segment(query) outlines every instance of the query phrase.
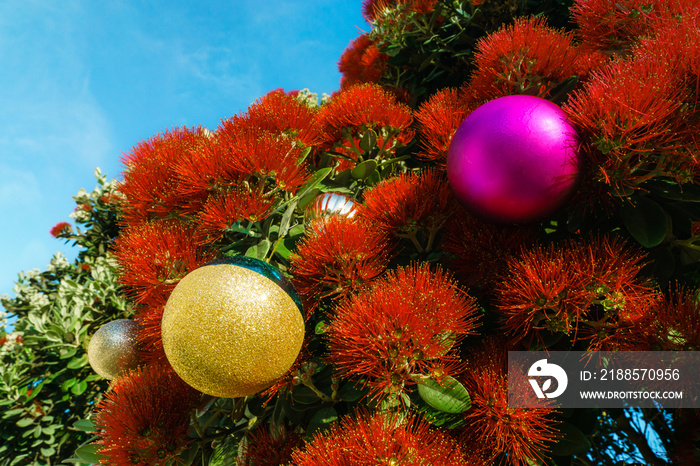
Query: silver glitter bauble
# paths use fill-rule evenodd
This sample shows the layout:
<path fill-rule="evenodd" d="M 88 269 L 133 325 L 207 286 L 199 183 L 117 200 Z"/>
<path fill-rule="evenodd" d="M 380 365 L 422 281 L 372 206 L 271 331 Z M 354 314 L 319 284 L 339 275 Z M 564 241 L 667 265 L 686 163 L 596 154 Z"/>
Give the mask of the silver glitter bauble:
<path fill-rule="evenodd" d="M 97 330 L 90 341 L 87 352 L 90 365 L 97 374 L 107 379 L 114 379 L 124 371 L 135 368 L 140 364 L 140 360 L 137 340 L 138 332 L 138 326 L 134 321 L 126 319 L 119 319 L 107 323 Z"/>

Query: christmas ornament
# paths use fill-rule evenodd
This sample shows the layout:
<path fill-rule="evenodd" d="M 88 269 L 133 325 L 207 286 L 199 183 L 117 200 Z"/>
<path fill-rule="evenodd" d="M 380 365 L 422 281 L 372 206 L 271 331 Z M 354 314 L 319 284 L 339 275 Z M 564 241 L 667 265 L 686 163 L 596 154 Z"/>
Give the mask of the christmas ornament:
<path fill-rule="evenodd" d="M 186 382 L 196 389 L 212 396 L 232 398 L 254 394 L 268 387 L 291 367 L 301 348 L 304 336 L 304 322 L 301 304 L 291 284 L 277 269 L 262 261 L 246 257 L 236 257 L 212 262 L 192 271 L 181 280 L 172 292 L 165 306 L 162 321 L 162 340 L 166 356 L 176 373 Z"/>
<path fill-rule="evenodd" d="M 136 368 L 140 362 L 137 340 L 138 332 L 138 325 L 130 319 L 119 319 L 107 323 L 98 329 L 92 337 L 88 346 L 87 354 L 89 363 L 95 372 L 106 379 L 114 379 L 124 371 Z"/>
<path fill-rule="evenodd" d="M 320 218 L 324 218 L 333 215 L 338 215 L 352 218 L 356 213 L 356 207 L 353 200 L 349 197 L 341 194 L 333 193 L 324 193 L 316 198 L 312 205 L 307 208 L 305 212 L 305 218 L 306 222 Z"/>
<path fill-rule="evenodd" d="M 537 97 L 521 95 L 514 95 L 494 99 L 479 107 L 468 116 L 454 134 L 447 156 L 447 173 L 450 184 L 456 196 L 464 206 L 474 214 L 493 221 L 516 223 L 541 219 L 552 213 L 566 202 L 575 189 L 579 173 L 579 160 L 576 148 L 576 135 L 573 126 L 567 121 L 565 113 L 555 104 Z"/>

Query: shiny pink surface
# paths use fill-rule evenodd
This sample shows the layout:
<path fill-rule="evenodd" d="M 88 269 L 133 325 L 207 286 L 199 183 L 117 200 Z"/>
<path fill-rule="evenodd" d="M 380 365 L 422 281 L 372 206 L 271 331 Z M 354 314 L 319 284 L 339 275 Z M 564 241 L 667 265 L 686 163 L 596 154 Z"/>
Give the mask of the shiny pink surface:
<path fill-rule="evenodd" d="M 541 219 L 554 212 L 566 202 L 576 187 L 579 171 L 579 160 L 576 150 L 575 130 L 567 120 L 565 114 L 557 105 L 537 97 L 516 95 L 497 98 L 479 107 L 468 116 L 455 133 L 448 152 L 447 171 L 449 182 L 456 196 L 465 207 L 475 214 L 493 221 L 512 223 L 526 222 Z"/>

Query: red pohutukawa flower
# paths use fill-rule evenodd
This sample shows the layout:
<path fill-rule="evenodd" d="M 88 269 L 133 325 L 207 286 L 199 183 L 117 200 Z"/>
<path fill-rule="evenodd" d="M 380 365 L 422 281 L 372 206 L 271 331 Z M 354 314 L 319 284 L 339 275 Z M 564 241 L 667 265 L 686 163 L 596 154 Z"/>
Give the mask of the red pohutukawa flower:
<path fill-rule="evenodd" d="M 404 173 L 381 182 L 364 194 L 364 205 L 358 205 L 358 215 L 378 230 L 395 237 L 410 239 L 419 253 L 432 251 L 436 237 L 453 210 L 455 201 L 446 179 L 441 173 L 433 170 L 426 170 L 419 173 Z"/>
<path fill-rule="evenodd" d="M 501 314 L 503 327 L 516 342 L 533 336 L 532 331 L 547 330 L 564 332 L 568 334 L 576 331 L 583 314 L 586 310 L 591 298 L 586 291 L 587 279 L 576 273 L 576 266 L 561 246 L 551 244 L 546 247 L 537 246 L 524 251 L 520 256 L 509 259 L 507 272 L 503 278 L 496 286 L 497 303 L 496 311 Z"/>
<path fill-rule="evenodd" d="M 317 115 L 319 124 L 324 128 L 325 139 L 320 148 L 329 151 L 334 151 L 344 156 L 349 164 L 346 169 L 354 164 L 348 160 L 357 160 L 366 151 L 360 147 L 360 141 L 371 131 L 376 139 L 374 146 L 369 148 L 370 153 L 377 151 L 377 157 L 385 157 L 394 153 L 397 148 L 408 144 L 415 134 L 410 127 L 413 121 L 410 108 L 397 102 L 391 94 L 375 84 L 359 84 L 350 87 L 336 94 L 331 101 L 322 107 Z"/>
<path fill-rule="evenodd" d="M 59 222 L 50 229 L 50 234 L 57 238 L 63 235 L 68 235 L 72 233 L 72 226 L 67 222 Z"/>
<path fill-rule="evenodd" d="M 524 94 L 545 97 L 549 96 L 551 90 L 579 71 L 576 67 L 577 59 L 577 51 L 573 44 L 573 35 L 546 26 L 542 18 L 522 18 L 477 42 L 473 60 L 475 69 L 466 91 L 471 94 L 478 100 L 487 100 L 507 95 Z"/>
<path fill-rule="evenodd" d="M 233 224 L 240 221 L 256 222 L 265 218 L 269 215 L 277 200 L 276 196 L 270 196 L 263 192 L 254 185 L 249 184 L 231 188 L 216 195 L 209 197 L 198 216 L 197 234 L 199 243 L 206 243 L 213 242 L 223 237 L 227 229 Z"/>
<path fill-rule="evenodd" d="M 247 443 L 241 445 L 239 456 L 238 465 L 260 466 L 275 465 L 284 465 L 289 464 L 293 451 L 303 446 L 304 442 L 303 438 L 298 432 L 288 430 L 284 427 L 277 428 L 267 425 L 248 432 L 247 437 Z"/>
<path fill-rule="evenodd" d="M 700 303 L 698 299 L 698 290 L 690 290 L 677 285 L 664 301 L 660 301 L 654 313 L 654 321 L 652 327 L 646 330 L 650 331 L 652 342 L 651 346 L 654 350 L 669 351 L 700 351 L 700 312 Z"/>
<path fill-rule="evenodd" d="M 586 45 L 593 46 L 611 54 L 621 54 L 626 52 L 643 37 L 651 32 L 653 24 L 662 17 L 667 18 L 682 11 L 683 1 L 676 2 L 665 0 L 576 0 L 570 10 L 572 21 L 578 25 L 577 34 Z"/>
<path fill-rule="evenodd" d="M 461 92 L 452 88 L 446 88 L 435 93 L 425 102 L 421 106 L 415 114 L 421 137 L 421 151 L 417 154 L 420 158 L 434 162 L 439 166 L 445 168 L 448 150 L 454 133 L 468 115 L 476 106 L 474 102 L 470 100 Z"/>
<path fill-rule="evenodd" d="M 306 146 L 314 146 L 322 140 L 322 132 L 315 120 L 314 116 L 317 110 L 304 103 L 295 96 L 278 89 L 268 93 L 248 108 L 247 114 L 240 118 L 239 122 L 247 126 L 276 134 L 284 135 Z"/>
<path fill-rule="evenodd" d="M 342 73 L 341 84 L 341 89 L 345 89 L 353 85 L 358 84 L 372 82 L 379 82 L 386 69 L 387 63 L 389 56 L 381 52 L 367 34 L 363 34 L 354 39 L 350 44 L 343 52 L 338 63 L 338 69 Z"/>
<path fill-rule="evenodd" d="M 268 183 L 284 191 L 294 192 L 307 181 L 310 175 L 306 168 L 306 162 L 301 158 L 303 149 L 291 139 L 255 128 L 237 124 L 238 120 L 234 118 L 222 122 L 215 135 L 218 155 L 226 160 L 226 164 L 239 170 L 250 177 L 254 177 L 263 184 Z"/>
<path fill-rule="evenodd" d="M 140 355 L 147 364 L 159 364 L 164 362 L 166 357 L 163 346 L 161 334 L 161 327 L 164 308 L 167 301 L 167 297 L 161 295 L 150 300 L 147 305 L 142 305 L 137 307 L 134 320 L 139 324 L 138 340 Z M 160 299 L 163 302 L 156 302 Z"/>
<path fill-rule="evenodd" d="M 414 466 L 424 465 L 441 466 L 456 466 L 480 463 L 469 463 L 463 458 L 460 446 L 452 439 L 440 431 L 431 428 L 429 423 L 422 419 L 411 416 L 404 417 L 397 414 L 381 413 L 373 415 L 363 414 L 353 418 L 349 416 L 344 418 L 339 425 L 334 425 L 329 431 L 315 434 L 312 440 L 306 444 L 304 449 L 295 451 L 292 455 L 292 465 L 299 466 L 367 466 L 400 464 Z"/>
<path fill-rule="evenodd" d="M 134 224 L 169 216 L 188 203 L 188 198 L 183 198 L 178 185 L 180 180 L 175 174 L 175 166 L 180 160 L 189 158 L 203 146 L 209 143 L 208 132 L 203 128 L 183 128 L 165 132 L 150 139 L 140 142 L 122 160 L 126 168 L 118 190 L 123 194 L 123 215 L 125 223 Z"/>
<path fill-rule="evenodd" d="M 120 282 L 127 286 L 127 292 L 132 295 L 137 303 L 163 303 L 180 279 L 193 270 L 214 258 L 214 254 L 200 246 L 193 240 L 195 233 L 194 229 L 176 220 L 162 220 L 148 223 L 123 230 L 115 242 L 114 253 L 119 265 Z"/>
<path fill-rule="evenodd" d="M 536 228 L 529 226 L 508 226 L 486 223 L 470 214 L 462 208 L 458 208 L 453 216 L 447 221 L 441 247 L 443 251 L 450 253 L 453 257 L 448 260 L 448 264 L 458 280 L 470 288 L 490 292 L 498 281 L 498 277 L 506 269 L 509 258 L 519 255 L 523 247 L 528 247 L 533 245 L 537 237 Z"/>
<path fill-rule="evenodd" d="M 191 441 L 187 433 L 189 425 L 190 411 L 196 406 L 201 394 L 186 384 L 167 365 L 151 365 L 128 373 L 113 381 L 112 388 L 98 406 L 93 417 L 100 439 L 96 442 L 99 447 L 100 463 L 111 466 L 152 465 L 164 464 L 176 459 L 178 454 L 185 450 Z"/>
<path fill-rule="evenodd" d="M 680 182 L 688 182 L 697 163 L 688 142 L 692 137 L 685 119 L 691 110 L 688 107 L 688 90 L 681 76 L 659 57 L 649 55 L 629 61 L 616 61 L 595 74 L 581 91 L 574 91 L 564 109 L 572 122 L 578 127 L 582 142 L 582 150 L 590 159 L 596 181 L 608 186 L 612 192 L 624 193 L 655 177 L 664 176 Z"/>
<path fill-rule="evenodd" d="M 364 0 L 363 3 L 362 13 L 369 22 L 383 19 L 386 12 L 400 8 L 405 12 L 412 12 L 422 14 L 427 14 L 433 11 L 437 3 L 437 0 Z"/>
<path fill-rule="evenodd" d="M 464 376 L 461 380 L 469 392 L 471 400 L 471 408 L 464 413 L 467 423 L 458 439 L 464 445 L 480 445 L 491 455 L 488 464 L 493 464 L 494 459 L 503 462 L 507 459 L 508 464 L 528 466 L 534 460 L 544 460 L 548 448 L 560 435 L 555 428 L 558 422 L 551 416 L 556 412 L 549 408 L 510 408 L 508 404 L 507 353 L 508 349 L 503 339 L 491 337 L 483 339 L 482 344 L 470 351 Z"/>
<path fill-rule="evenodd" d="M 439 268 L 432 270 L 425 263 L 388 272 L 385 278 L 375 281 L 369 288 L 349 297 L 337 306 L 327 328 L 329 347 L 327 359 L 343 377 L 366 377 L 373 399 L 399 395 L 424 376 L 455 375 L 459 365 L 457 355 L 452 351 L 464 336 L 475 333 L 477 326 L 477 307 L 474 300 L 457 286 L 450 275 Z"/>
<path fill-rule="evenodd" d="M 547 247 L 536 247 L 523 251 L 522 256 L 508 259 L 508 269 L 496 288 L 496 310 L 501 316 L 504 328 L 515 341 L 539 337 L 541 331 L 562 332 L 572 336 L 574 340 L 589 340 L 589 350 L 618 349 L 640 349 L 643 338 L 632 339 L 635 328 L 648 324 L 652 311 L 659 300 L 659 293 L 640 275 L 644 256 L 618 239 L 598 238 L 593 240 L 572 242 L 561 245 L 551 244 Z"/>
<path fill-rule="evenodd" d="M 342 297 L 351 292 L 361 289 L 384 272 L 391 256 L 385 235 L 352 218 L 334 215 L 320 221 L 312 222 L 307 230 L 306 237 L 299 242 L 296 253 L 291 258 L 290 270 L 295 288 L 304 302 L 308 317 L 316 308 L 321 299 L 328 297 Z"/>

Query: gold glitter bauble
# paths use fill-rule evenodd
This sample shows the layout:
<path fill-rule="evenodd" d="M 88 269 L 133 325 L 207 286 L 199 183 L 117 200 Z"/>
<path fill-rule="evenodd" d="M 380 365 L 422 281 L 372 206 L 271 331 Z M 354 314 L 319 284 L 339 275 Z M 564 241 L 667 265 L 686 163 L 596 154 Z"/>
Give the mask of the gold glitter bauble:
<path fill-rule="evenodd" d="M 291 367 L 301 348 L 304 337 L 304 320 L 298 306 L 286 291 L 272 280 L 251 269 L 227 263 L 213 263 L 194 270 L 180 281 L 169 297 L 162 318 L 162 340 L 166 355 L 175 372 L 186 382 L 197 390 L 213 396 L 231 398 L 254 394 L 270 386 Z"/>
<path fill-rule="evenodd" d="M 107 323 L 97 330 L 90 340 L 87 351 L 89 363 L 95 372 L 106 379 L 113 379 L 126 370 L 136 368 L 140 362 L 137 340 L 138 332 L 138 325 L 133 321 L 126 319 L 119 319 Z"/>

